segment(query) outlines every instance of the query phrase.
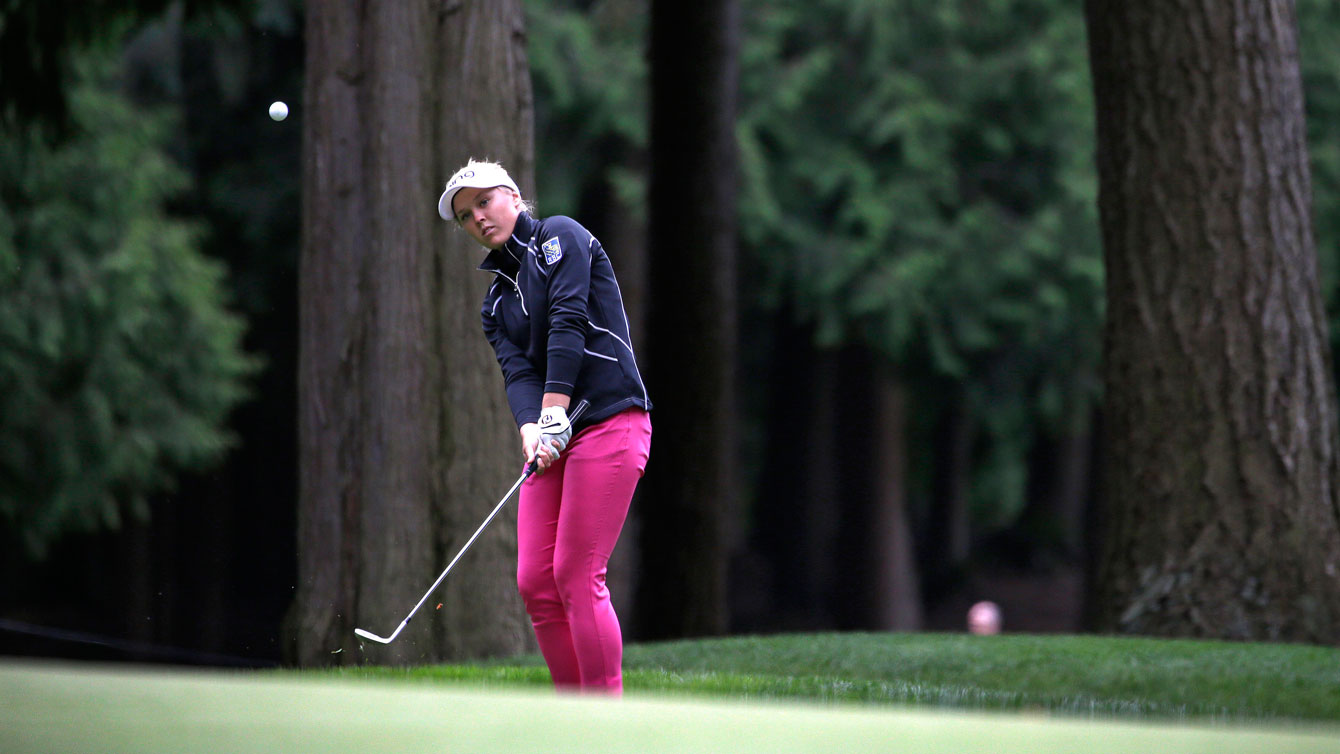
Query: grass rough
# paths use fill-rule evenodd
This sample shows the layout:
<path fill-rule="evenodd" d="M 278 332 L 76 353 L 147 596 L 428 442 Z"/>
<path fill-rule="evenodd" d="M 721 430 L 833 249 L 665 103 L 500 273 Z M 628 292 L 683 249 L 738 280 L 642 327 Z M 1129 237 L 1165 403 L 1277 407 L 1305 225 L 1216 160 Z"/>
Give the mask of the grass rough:
<path fill-rule="evenodd" d="M 801 699 L 812 702 L 908 705 L 971 710 L 1037 712 L 1058 715 L 1117 719 L 1340 722 L 1340 649 L 1318 646 L 1090 636 L 1069 636 L 864 633 L 822 633 L 728 638 L 628 645 L 625 654 L 625 688 L 631 693 L 689 694 L 755 700 Z M 465 666 L 430 666 L 414 668 L 357 667 L 331 671 L 342 677 L 455 682 L 511 687 L 547 687 L 549 680 L 541 658 L 532 656 Z"/>

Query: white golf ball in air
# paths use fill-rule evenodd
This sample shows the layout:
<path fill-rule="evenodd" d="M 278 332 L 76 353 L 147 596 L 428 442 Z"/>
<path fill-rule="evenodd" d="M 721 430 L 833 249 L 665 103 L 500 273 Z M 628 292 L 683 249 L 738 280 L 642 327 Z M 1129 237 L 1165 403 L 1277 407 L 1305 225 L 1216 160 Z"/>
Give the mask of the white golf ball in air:
<path fill-rule="evenodd" d="M 287 105 L 281 101 L 276 101 L 271 104 L 269 108 L 269 114 L 272 119 L 276 121 L 283 121 L 287 116 L 289 111 Z"/>

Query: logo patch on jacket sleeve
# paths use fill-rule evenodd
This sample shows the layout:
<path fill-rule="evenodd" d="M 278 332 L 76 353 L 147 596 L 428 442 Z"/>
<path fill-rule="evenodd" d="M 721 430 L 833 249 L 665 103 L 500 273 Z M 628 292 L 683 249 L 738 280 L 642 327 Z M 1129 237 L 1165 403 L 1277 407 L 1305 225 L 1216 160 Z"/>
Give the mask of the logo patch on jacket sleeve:
<path fill-rule="evenodd" d="M 562 255 L 562 251 L 558 237 L 554 237 L 544 242 L 541 246 L 546 263 L 552 265 L 561 259 Z"/>

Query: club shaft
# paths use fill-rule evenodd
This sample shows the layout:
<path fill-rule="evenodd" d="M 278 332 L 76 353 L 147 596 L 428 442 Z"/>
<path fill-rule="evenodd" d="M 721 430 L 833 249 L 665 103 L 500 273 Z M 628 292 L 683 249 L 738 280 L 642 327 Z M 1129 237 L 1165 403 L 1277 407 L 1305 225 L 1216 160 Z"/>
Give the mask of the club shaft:
<path fill-rule="evenodd" d="M 503 508 L 517 490 L 531 474 L 537 470 L 537 463 L 533 460 L 523 472 L 514 484 L 502 498 L 463 546 L 393 633 L 388 637 L 384 638 L 358 628 L 354 632 L 360 636 L 384 643 L 388 643 L 396 638 L 426 601 L 439 586 L 460 559 Z M 581 400 L 568 417 L 574 424 L 589 406 L 588 401 Z"/>
<path fill-rule="evenodd" d="M 514 493 L 533 471 L 533 467 L 526 469 L 504 496 L 466 542 L 402 622 L 400 628 L 404 627 L 429 598 L 442 582 L 460 559 L 508 502 Z"/>

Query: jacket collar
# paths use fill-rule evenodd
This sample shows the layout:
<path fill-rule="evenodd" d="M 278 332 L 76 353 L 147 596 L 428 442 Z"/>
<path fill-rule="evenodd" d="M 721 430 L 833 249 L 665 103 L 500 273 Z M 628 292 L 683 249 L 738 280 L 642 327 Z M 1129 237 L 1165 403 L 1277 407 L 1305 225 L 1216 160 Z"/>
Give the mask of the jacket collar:
<path fill-rule="evenodd" d="M 538 223 L 529 213 L 523 211 L 519 214 L 511 236 L 499 249 L 491 250 L 484 260 L 479 266 L 479 270 L 515 276 L 525 255 Z"/>
<path fill-rule="evenodd" d="M 519 215 L 511 236 L 506 245 L 513 248 L 518 258 L 522 257 L 533 239 L 540 223 L 526 211 L 522 211 Z"/>

